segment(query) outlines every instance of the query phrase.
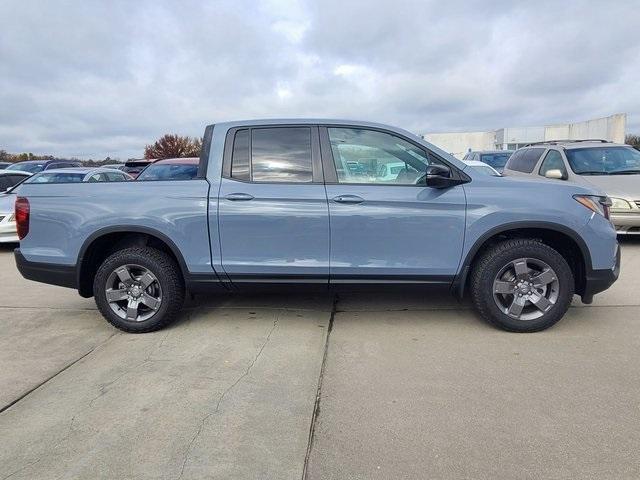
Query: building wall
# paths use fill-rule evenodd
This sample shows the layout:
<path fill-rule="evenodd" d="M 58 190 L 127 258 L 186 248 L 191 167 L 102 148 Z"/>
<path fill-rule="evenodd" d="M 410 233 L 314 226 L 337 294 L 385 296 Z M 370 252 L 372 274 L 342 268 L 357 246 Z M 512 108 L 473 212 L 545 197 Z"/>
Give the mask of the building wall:
<path fill-rule="evenodd" d="M 612 141 L 616 143 L 624 143 L 626 128 L 626 114 L 615 114 L 607 117 L 589 120 L 582 122 L 574 123 L 567 125 L 568 129 L 568 136 L 562 137 L 550 136 L 553 132 L 545 133 L 545 140 L 562 139 L 602 139 Z M 551 126 L 546 129 L 558 128 L 556 126 Z"/>
<path fill-rule="evenodd" d="M 432 133 L 423 135 L 423 138 L 459 158 L 463 157 L 469 150 L 486 150 L 516 148 L 525 144 L 542 141 L 569 139 L 603 139 L 619 143 L 624 143 L 626 128 L 626 114 L 622 113 L 602 118 L 593 119 L 581 122 L 534 127 L 510 127 L 487 132 Z"/>
<path fill-rule="evenodd" d="M 489 150 L 494 149 L 495 137 L 495 131 L 488 132 L 472 132 L 450 133 L 436 133 L 426 134 L 421 136 L 427 141 L 435 145 L 458 158 L 462 158 L 467 153 L 469 149 L 474 150 Z"/>

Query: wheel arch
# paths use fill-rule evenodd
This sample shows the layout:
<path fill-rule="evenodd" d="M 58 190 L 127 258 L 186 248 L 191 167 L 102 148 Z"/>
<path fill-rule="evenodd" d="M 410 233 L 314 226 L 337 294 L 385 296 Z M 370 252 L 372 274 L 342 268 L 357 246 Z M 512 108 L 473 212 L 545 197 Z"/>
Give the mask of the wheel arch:
<path fill-rule="evenodd" d="M 584 292 L 586 273 L 592 270 L 591 255 L 586 244 L 579 234 L 570 228 L 563 225 L 550 222 L 528 221 L 512 222 L 492 228 L 479 237 L 467 253 L 455 278 L 452 285 L 452 290 L 456 297 L 463 298 L 468 281 L 469 273 L 476 259 L 488 248 L 495 243 L 504 239 L 515 238 L 531 238 L 538 239 L 561 253 L 569 263 L 576 283 L 576 293 L 580 295 Z"/>
<path fill-rule="evenodd" d="M 81 296 L 87 298 L 93 296 L 93 278 L 99 266 L 105 258 L 114 252 L 132 246 L 150 246 L 166 252 L 177 261 L 184 279 L 188 274 L 188 269 L 179 248 L 169 237 L 153 228 L 138 226 L 122 225 L 106 227 L 95 232 L 85 240 L 79 252 L 77 264 L 77 279 L 78 291 Z"/>

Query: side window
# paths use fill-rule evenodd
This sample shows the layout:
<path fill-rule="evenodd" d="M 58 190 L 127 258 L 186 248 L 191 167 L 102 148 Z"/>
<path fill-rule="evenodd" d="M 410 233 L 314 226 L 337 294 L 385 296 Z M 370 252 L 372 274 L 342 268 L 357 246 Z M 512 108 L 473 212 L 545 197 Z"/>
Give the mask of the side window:
<path fill-rule="evenodd" d="M 567 171 L 564 162 L 560 153 L 556 150 L 549 150 L 542 163 L 539 172 L 540 176 L 545 176 L 549 170 L 560 170 L 564 178 L 568 177 L 567 176 Z"/>
<path fill-rule="evenodd" d="M 255 182 L 312 182 L 311 128 L 307 127 L 280 127 L 278 128 L 255 128 L 251 130 L 251 179 Z"/>
<path fill-rule="evenodd" d="M 101 182 L 108 181 L 106 174 L 102 173 L 97 173 L 93 175 L 88 179 L 88 182 Z"/>
<path fill-rule="evenodd" d="M 232 177 L 240 180 L 250 181 L 250 172 L 249 168 L 250 164 L 249 135 L 249 130 L 238 130 L 235 135 L 233 147 L 231 174 Z"/>
<path fill-rule="evenodd" d="M 106 181 L 113 182 L 117 182 L 124 181 L 124 176 L 121 174 L 113 172 L 105 172 L 104 174 L 106 178 Z"/>
<path fill-rule="evenodd" d="M 541 155 L 544 151 L 544 148 L 526 148 L 515 152 L 510 158 L 506 168 L 525 173 L 531 173 L 535 167 Z"/>
<path fill-rule="evenodd" d="M 9 177 L 5 176 L 1 176 L 3 177 L 0 177 L 0 191 L 4 191 L 11 187 L 12 183 Z"/>
<path fill-rule="evenodd" d="M 423 177 L 426 167 L 433 162 L 425 151 L 399 137 L 388 133 L 365 129 L 354 128 L 330 127 L 328 131 L 335 166 L 339 183 L 415 185 L 418 180 Z"/>

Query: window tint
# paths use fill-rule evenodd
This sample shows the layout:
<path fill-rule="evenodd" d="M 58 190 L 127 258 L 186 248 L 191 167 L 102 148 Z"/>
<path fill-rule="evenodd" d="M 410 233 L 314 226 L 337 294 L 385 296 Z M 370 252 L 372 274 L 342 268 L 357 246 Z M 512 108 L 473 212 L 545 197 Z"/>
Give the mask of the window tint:
<path fill-rule="evenodd" d="M 427 166 L 433 162 L 425 151 L 419 148 L 397 136 L 382 132 L 364 129 L 342 128 L 327 128 L 339 183 L 356 183 L 373 184 L 382 183 L 402 185 L 415 185 L 418 179 L 422 178 Z"/>
<path fill-rule="evenodd" d="M 512 154 L 508 152 L 506 153 L 502 153 L 482 154 L 479 160 L 485 163 L 496 169 L 503 168 Z"/>
<path fill-rule="evenodd" d="M 4 191 L 13 186 L 13 183 L 9 177 L 5 176 L 1 176 L 0 179 L 0 191 Z"/>
<path fill-rule="evenodd" d="M 45 172 L 35 175 L 24 183 L 75 183 L 82 182 L 85 175 L 84 173 L 50 173 Z"/>
<path fill-rule="evenodd" d="M 106 172 L 105 174 L 107 178 L 107 181 L 116 182 L 120 181 L 124 181 L 126 180 L 125 176 L 119 173 L 111 172 Z"/>
<path fill-rule="evenodd" d="M 249 142 L 249 130 L 238 130 L 235 135 L 233 147 L 231 174 L 232 177 L 242 180 L 250 181 Z"/>
<path fill-rule="evenodd" d="M 107 177 L 106 173 L 97 173 L 93 175 L 87 180 L 90 182 L 104 182 L 109 181 L 108 177 Z"/>
<path fill-rule="evenodd" d="M 15 163 L 5 169 L 8 170 L 16 170 L 25 171 L 31 173 L 37 173 L 43 170 L 45 164 L 41 163 L 34 163 L 29 162 L 25 163 Z"/>
<path fill-rule="evenodd" d="M 284 127 L 282 128 L 262 128 L 252 129 L 251 156 L 251 162 L 252 180 L 258 182 L 312 182 L 311 135 L 311 129 L 307 127 Z"/>
<path fill-rule="evenodd" d="M 137 178 L 138 181 L 150 181 L 173 180 L 190 180 L 196 177 L 198 168 L 198 165 L 186 164 L 171 164 L 155 163 L 147 167 Z"/>
<path fill-rule="evenodd" d="M 565 165 L 561 155 L 557 150 L 549 150 L 542 163 L 540 169 L 539 173 L 542 177 L 550 170 L 560 170 L 565 178 L 567 175 L 567 173 Z"/>
<path fill-rule="evenodd" d="M 518 150 L 512 155 L 507 163 L 507 168 L 513 170 L 525 173 L 531 173 L 544 150 L 544 148 L 525 148 L 527 149 Z"/>

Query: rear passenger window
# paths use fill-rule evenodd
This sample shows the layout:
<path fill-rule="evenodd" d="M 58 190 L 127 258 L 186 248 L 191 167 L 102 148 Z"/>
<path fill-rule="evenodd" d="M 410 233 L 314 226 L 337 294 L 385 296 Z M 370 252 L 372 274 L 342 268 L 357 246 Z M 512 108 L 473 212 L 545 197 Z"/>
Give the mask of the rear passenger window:
<path fill-rule="evenodd" d="M 236 132 L 233 147 L 232 165 L 231 176 L 236 179 L 250 181 L 250 169 L 249 171 L 250 164 L 249 157 L 250 153 L 249 148 L 249 130 L 240 130 Z"/>
<path fill-rule="evenodd" d="M 261 128 L 252 130 L 251 154 L 252 180 L 258 182 L 312 182 L 311 135 L 311 129 L 307 127 L 285 127 L 283 128 Z"/>
<path fill-rule="evenodd" d="M 312 182 L 311 130 L 309 127 L 279 127 L 275 128 L 256 128 L 237 131 L 234 138 L 231 165 L 231 177 L 239 180 L 259 182 Z"/>
<path fill-rule="evenodd" d="M 544 148 L 526 148 L 515 152 L 510 158 L 506 166 L 507 170 L 508 169 L 525 173 L 531 173 L 535 167 L 540 157 L 544 151 Z"/>

